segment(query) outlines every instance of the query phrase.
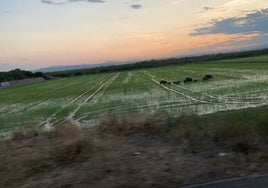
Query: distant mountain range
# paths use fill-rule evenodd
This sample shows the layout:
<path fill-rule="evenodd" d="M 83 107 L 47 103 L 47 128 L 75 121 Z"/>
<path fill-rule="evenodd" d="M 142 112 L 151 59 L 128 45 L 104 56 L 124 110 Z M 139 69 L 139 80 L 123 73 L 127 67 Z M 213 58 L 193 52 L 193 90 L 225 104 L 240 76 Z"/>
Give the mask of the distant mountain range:
<path fill-rule="evenodd" d="M 103 67 L 107 66 L 118 65 L 133 63 L 134 62 L 123 62 L 111 61 L 107 61 L 107 62 L 99 64 L 88 64 L 72 65 L 63 65 L 47 67 L 42 68 L 34 70 L 34 72 L 45 72 L 43 73 L 51 72 L 64 71 L 71 70 L 82 69 L 86 69 L 91 68 L 104 66 Z"/>
<path fill-rule="evenodd" d="M 47 67 L 34 70 L 31 71 L 35 72 L 41 72 L 45 73 L 52 72 L 64 71 L 82 69 L 88 69 L 98 67 L 105 67 L 115 65 L 121 65 L 134 63 L 138 63 L 142 62 L 142 60 L 139 60 L 135 61 L 128 61 L 124 62 L 112 61 L 108 61 L 104 63 L 96 64 L 90 64 L 70 65 L 63 65 Z M 246 47 L 241 50 L 237 51 L 230 50 L 218 52 L 205 51 L 197 53 L 185 55 L 184 58 L 187 57 L 195 57 L 205 55 L 227 54 L 232 53 L 242 53 L 252 52 L 256 51 L 256 52 L 260 51 L 264 51 L 266 53 L 266 52 L 268 48 L 267 44 L 262 46 L 258 46 L 253 48 L 251 47 Z M 181 56 L 170 57 L 179 59 L 184 57 L 182 56 Z M 168 59 L 169 58 L 163 58 L 162 60 L 164 61 Z M 154 59 L 158 61 L 162 59 Z M 267 55 L 266 54 L 262 54 L 265 55 Z"/>

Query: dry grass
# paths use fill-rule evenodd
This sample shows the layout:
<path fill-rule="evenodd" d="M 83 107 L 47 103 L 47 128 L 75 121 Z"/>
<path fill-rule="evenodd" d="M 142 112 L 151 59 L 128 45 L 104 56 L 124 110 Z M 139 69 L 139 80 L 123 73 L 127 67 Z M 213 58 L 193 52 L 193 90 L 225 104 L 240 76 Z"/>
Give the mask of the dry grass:
<path fill-rule="evenodd" d="M 40 133 L 40 132 L 36 127 L 35 125 L 28 125 L 30 126 L 25 126 L 24 128 L 19 131 L 14 132 L 12 138 L 14 141 L 17 140 L 23 140 L 28 138 L 37 137 Z"/>
<path fill-rule="evenodd" d="M 229 152 L 241 153 L 247 155 L 251 155 L 249 158 L 253 159 L 255 154 L 256 159 L 262 158 L 267 161 L 268 157 L 267 153 L 268 149 L 268 130 L 267 132 L 268 124 L 268 110 L 264 111 L 250 111 L 242 112 L 224 113 L 214 116 L 213 115 L 200 117 L 196 116 L 185 116 L 177 119 L 166 128 L 166 136 L 182 144 L 187 152 L 205 152 L 209 151 L 214 152 L 224 152 L 231 153 Z"/>
<path fill-rule="evenodd" d="M 126 117 L 122 117 L 108 116 L 110 117 L 105 117 L 101 119 L 99 124 L 98 126 L 98 130 L 103 133 L 110 133 L 118 135 L 125 135 L 137 133 L 160 133 L 163 126 L 162 127 L 162 122 L 160 119 L 154 118 L 150 118 L 143 116 Z"/>
<path fill-rule="evenodd" d="M 166 118 L 165 120 L 154 118 L 149 118 L 141 116 L 137 117 L 118 117 L 112 116 L 101 119 L 98 129 L 100 133 L 109 133 L 117 135 L 129 135 L 139 133 L 157 134 L 184 147 L 185 151 L 194 153 L 211 151 L 212 153 L 219 152 L 232 152 L 246 154 L 256 154 L 256 156 L 262 156 L 262 158 L 267 158 L 268 142 L 268 110 L 257 110 L 255 111 L 247 111 L 228 113 L 220 113 L 215 116 L 211 115 L 205 116 L 184 116 L 177 118 Z"/>
<path fill-rule="evenodd" d="M 13 139 L 0 142 L 0 161 L 1 159 L 0 168 L 0 174 L 2 181 L 0 181 L 0 187 L 17 187 L 17 183 L 22 181 L 34 175 L 46 172 L 48 172 L 53 169 L 59 167 L 80 162 L 90 158 L 93 152 L 97 152 L 93 139 L 89 137 L 78 127 L 71 123 L 66 123 L 64 126 L 58 127 L 51 132 L 40 132 L 39 130 L 32 128 L 28 128 L 14 134 Z"/>
<path fill-rule="evenodd" d="M 84 133 L 80 128 L 72 124 L 68 124 L 56 129 L 56 130 L 49 134 L 54 134 L 53 136 L 57 138 L 61 138 L 60 144 L 56 145 L 52 152 L 51 153 L 52 159 L 56 165 L 64 165 L 82 161 L 88 159 L 95 150 L 95 144 L 93 139 L 89 137 L 90 136 Z"/>
<path fill-rule="evenodd" d="M 201 116 L 186 116 L 178 118 L 169 118 L 163 119 L 143 117 L 108 117 L 101 119 L 99 127 L 88 129 L 82 129 L 72 122 L 56 128 L 50 132 L 42 132 L 30 127 L 14 134 L 13 139 L 0 141 L 0 187 L 177 187 L 181 185 L 204 182 L 229 177 L 239 176 L 254 173 L 267 173 L 268 159 L 267 139 L 268 135 L 267 126 L 268 118 L 267 111 L 255 111 L 249 114 L 231 113 L 221 113 L 217 115 Z M 228 153 L 225 157 L 217 157 L 218 152 Z"/>

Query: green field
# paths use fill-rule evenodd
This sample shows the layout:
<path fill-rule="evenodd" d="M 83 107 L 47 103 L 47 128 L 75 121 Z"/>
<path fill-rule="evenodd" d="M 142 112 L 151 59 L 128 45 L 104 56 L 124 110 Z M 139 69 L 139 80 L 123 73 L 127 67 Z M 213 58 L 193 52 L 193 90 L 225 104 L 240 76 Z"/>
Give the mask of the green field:
<path fill-rule="evenodd" d="M 268 56 L 255 57 L 229 60 L 214 62 L 173 66 L 115 73 L 100 74 L 85 76 L 60 79 L 55 79 L 39 83 L 23 85 L 0 89 L 0 129 L 3 131 L 12 128 L 30 125 L 51 126 L 65 121 L 72 120 L 84 126 L 96 124 L 100 118 L 110 115 L 135 115 L 140 114 L 149 116 L 154 115 L 179 116 L 183 114 L 205 114 L 222 111 L 268 105 Z M 160 85 L 159 81 L 163 79 L 170 81 L 183 81 L 186 77 L 191 77 L 200 81 L 196 83 L 173 85 Z M 210 74 L 214 76 L 213 81 L 202 81 L 202 77 L 206 74 Z"/>

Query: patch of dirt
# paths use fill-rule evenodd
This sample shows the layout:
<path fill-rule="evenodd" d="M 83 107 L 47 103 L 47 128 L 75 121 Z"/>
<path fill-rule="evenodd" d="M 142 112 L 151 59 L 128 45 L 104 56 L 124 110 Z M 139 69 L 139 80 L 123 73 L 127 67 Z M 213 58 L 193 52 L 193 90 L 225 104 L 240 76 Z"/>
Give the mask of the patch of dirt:
<path fill-rule="evenodd" d="M 244 155 L 238 156 L 234 154 L 228 154 L 224 157 L 219 157 L 214 153 L 186 153 L 180 145 L 166 140 L 157 135 L 150 133 L 136 133 L 124 135 L 116 135 L 109 133 L 101 133 L 95 129 L 79 129 L 71 126 L 64 129 L 55 131 L 48 133 L 32 134 L 31 136 L 17 137 L 13 140 L 5 141 L 0 142 L 0 187 L 94 187 L 98 188 L 113 187 L 176 187 L 215 180 L 230 177 L 237 177 L 252 174 L 261 174 L 267 172 L 268 167 L 267 163 L 249 163 Z"/>

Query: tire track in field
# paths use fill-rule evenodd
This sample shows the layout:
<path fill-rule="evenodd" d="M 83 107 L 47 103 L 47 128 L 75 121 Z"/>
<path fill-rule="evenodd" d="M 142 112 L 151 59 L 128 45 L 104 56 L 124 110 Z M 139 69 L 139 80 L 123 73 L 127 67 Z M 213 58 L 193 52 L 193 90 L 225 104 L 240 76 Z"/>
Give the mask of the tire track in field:
<path fill-rule="evenodd" d="M 221 97 L 219 97 L 220 101 L 221 102 L 227 104 L 243 104 L 250 105 L 248 104 L 254 105 L 252 104 L 258 105 L 262 103 L 262 101 L 257 101 L 257 97 L 255 96 L 256 101 L 252 101 L 254 99 L 252 97 L 251 99 L 246 97 L 245 96 L 241 98 L 241 94 L 242 95 L 249 93 L 253 93 L 251 94 L 257 93 L 255 92 L 257 91 L 248 91 L 244 92 L 244 91 L 241 92 L 235 91 L 235 96 L 233 92 L 226 94 Z M 229 84 L 229 83 L 223 86 L 224 85 L 220 85 L 213 83 L 209 83 L 209 84 L 217 87 L 217 89 L 222 89 L 224 88 L 228 90 L 229 89 L 230 91 L 230 87 L 237 87 L 235 88 L 241 87 L 244 85 L 242 84 L 247 84 L 251 82 L 247 81 L 248 82 L 238 82 L 235 84 Z M 258 90 L 257 92 L 262 92 L 264 91 L 262 90 Z M 248 100 L 252 100 L 250 101 Z"/>
<path fill-rule="evenodd" d="M 22 110 L 22 111 L 26 111 L 30 110 L 30 109 L 40 105 L 52 99 L 55 99 L 55 97 L 49 97 L 51 98 L 47 98 L 47 99 L 40 102 L 38 102 L 34 105 L 32 105 L 28 107 L 27 108 Z M 87 91 L 83 93 L 68 103 L 71 104 L 78 100 L 86 94 L 87 94 L 88 91 Z M 59 89 L 61 89 L 67 88 L 73 85 L 75 85 L 78 83 L 70 83 L 61 87 L 57 87 L 57 91 Z M 89 84 L 81 83 L 79 84 L 82 84 L 86 86 Z M 92 80 L 87 80 L 90 81 Z M 57 97 L 56 98 L 57 100 Z"/>
<path fill-rule="evenodd" d="M 225 98 L 221 97 L 217 97 L 206 93 L 202 93 L 202 92 L 187 88 L 186 88 L 182 86 L 175 85 L 175 87 L 176 87 L 190 91 L 194 93 L 200 94 L 201 95 L 206 96 L 212 99 L 217 100 L 213 102 L 221 103 L 236 104 L 240 104 L 244 102 L 230 101 L 230 99 Z"/>
<path fill-rule="evenodd" d="M 44 104 L 50 100 L 51 100 L 51 98 L 47 98 L 47 99 L 33 103 L 33 104 L 27 106 L 23 106 L 21 109 L 17 109 L 17 110 L 12 112 L 13 113 L 17 113 L 29 111 L 31 108 Z M 12 113 L 10 112 L 8 112 L 8 114 Z"/>
<path fill-rule="evenodd" d="M 57 115 L 70 105 L 72 104 L 81 98 L 85 95 L 88 94 L 88 93 L 96 88 L 97 88 L 98 85 L 96 85 L 91 88 L 87 90 L 74 99 L 69 103 L 63 106 L 53 114 L 45 120 L 40 123 L 39 126 L 45 126 L 46 129 L 50 129 L 55 123 L 55 119 L 56 115 Z M 106 76 L 101 82 L 101 83 L 106 82 Z"/>
<path fill-rule="evenodd" d="M 101 86 L 97 88 L 94 93 L 93 93 L 88 97 L 81 103 L 79 105 L 76 109 L 74 109 L 64 121 L 64 122 L 69 120 L 73 119 L 76 114 L 80 109 L 80 108 L 88 102 L 93 99 L 93 97 L 97 95 L 100 91 L 101 90 L 104 88 L 104 90 L 108 88 L 119 75 L 119 73 L 118 73 L 114 75 L 109 79 L 109 80 L 104 83 L 100 85 Z"/>
<path fill-rule="evenodd" d="M 43 105 L 41 104 L 45 104 L 49 102 L 51 100 L 56 98 L 47 98 L 47 99 L 35 102 L 28 104 L 24 104 L 26 105 L 22 104 L 23 105 L 18 104 L 20 106 L 18 107 L 9 107 L 13 109 L 8 109 L 2 112 L 0 112 L 0 117 L 2 117 L 9 114 L 17 113 L 26 112 L 34 108 Z M 72 101 L 71 103 L 73 103 Z"/>
<path fill-rule="evenodd" d="M 174 93 L 176 93 L 181 95 L 191 100 L 196 102 L 207 103 L 212 103 L 209 101 L 201 100 L 194 97 L 190 96 L 186 94 L 170 88 L 164 85 L 159 84 L 159 82 L 153 78 L 150 74 L 146 73 L 143 73 L 148 79 L 154 82 L 158 85 L 159 85 L 163 88 Z"/>
<path fill-rule="evenodd" d="M 240 101 L 242 99 L 232 99 L 224 97 L 223 99 L 223 97 L 219 97 L 215 96 L 200 92 L 201 91 L 198 91 L 187 88 L 181 86 L 175 85 L 176 87 L 190 91 L 194 93 L 197 93 L 204 96 L 204 95 L 212 99 L 217 100 L 212 102 L 211 101 L 207 101 L 207 103 L 212 103 L 214 102 L 228 104 L 239 104 L 252 105 L 256 105 L 260 103 L 261 102 L 258 102 Z M 156 77 L 148 73 L 146 74 L 152 78 Z M 155 83 L 156 81 L 159 85 L 159 82 L 155 80 Z M 163 86 L 168 88 L 168 87 L 163 85 Z M 237 101 L 232 101 L 235 100 Z"/>
<path fill-rule="evenodd" d="M 29 111 L 29 110 L 38 106 L 42 106 L 40 105 L 45 104 L 48 102 L 52 99 L 54 98 L 46 98 L 46 99 L 39 101 L 24 105 L 24 104 L 18 107 L 16 105 L 15 107 L 11 106 L 12 107 L 9 107 L 13 109 L 9 109 L 9 108 L 3 112 L 0 112 L 1 113 L 0 117 L 2 117 L 6 115 L 11 114 L 25 112 Z M 21 104 L 16 104 L 19 105 Z"/>
<path fill-rule="evenodd" d="M 134 102 L 136 105 L 131 104 L 127 103 L 127 104 L 114 105 L 110 106 L 111 105 L 106 105 L 101 108 L 97 109 L 94 110 L 83 114 L 84 115 L 80 117 L 76 120 L 78 121 L 82 121 L 88 119 L 89 116 L 98 114 L 102 113 L 106 114 L 108 111 L 108 113 L 119 112 L 126 112 L 131 109 L 132 110 L 137 110 L 137 111 L 147 106 L 156 107 L 154 106 L 159 106 L 159 104 L 155 105 L 148 105 L 147 103 L 145 106 L 143 102 L 143 106 L 140 104 L 138 105 Z M 136 74 L 139 72 L 136 72 L 136 73 L 132 75 L 132 79 L 138 79 L 139 81 L 143 81 L 140 78 L 139 74 Z M 108 87 L 107 87 L 98 95 L 103 95 L 106 89 L 107 91 Z M 125 79 L 124 80 L 120 82 L 123 83 L 124 83 Z M 98 99 L 99 99 L 103 96 L 99 96 Z M 128 98 L 127 100 L 133 100 L 129 98 Z M 118 95 L 122 95 L 120 94 L 118 93 Z M 90 118 L 91 120 L 93 119 L 91 118 Z M 96 121 L 96 119 L 93 120 Z M 164 90 L 163 92 L 165 92 Z M 125 93 L 124 95 L 126 95 Z M 95 98 L 94 100 L 96 100 Z M 137 78 L 134 78 L 135 77 Z M 125 101 L 124 102 L 125 104 Z"/>
<path fill-rule="evenodd" d="M 220 97 L 218 97 L 205 93 L 204 93 L 200 91 L 198 91 L 191 89 L 181 86 L 172 84 L 173 85 L 176 87 L 189 91 L 195 93 L 205 96 L 206 96 L 214 100 L 217 100 L 218 102 L 222 100 L 224 100 Z M 147 73 L 150 77 L 155 78 L 155 76 L 148 73 Z M 160 78 L 164 80 L 166 79 Z M 159 82 L 158 83 L 159 85 Z"/>
<path fill-rule="evenodd" d="M 4 109 L 0 109 L 0 117 L 2 117 L 8 114 L 12 114 L 16 113 L 25 112 L 31 110 L 31 109 L 46 103 L 52 99 L 55 99 L 55 97 L 50 97 L 43 100 L 30 103 L 27 104 L 27 101 L 23 100 L 24 104 L 17 103 L 15 106 L 15 104 L 12 106 L 5 106 L 5 108 Z M 63 86 L 58 85 L 57 88 L 57 90 L 67 88 L 72 85 L 75 85 L 72 83 L 70 83 Z M 70 102 L 73 103 L 73 101 Z M 60 79 L 63 80 L 65 79 Z M 87 85 L 86 83 L 85 85 Z"/>
<path fill-rule="evenodd" d="M 43 100 L 35 102 L 34 102 L 27 104 L 21 104 L 19 103 L 8 106 L 1 110 L 0 111 L 0 117 L 2 117 L 8 114 L 20 113 L 21 112 L 27 111 L 32 108 L 45 102 L 49 100 L 50 98 Z"/>
<path fill-rule="evenodd" d="M 174 86 L 182 89 L 187 90 L 191 92 L 200 94 L 208 97 L 217 101 L 217 102 L 221 102 L 223 99 L 221 97 L 217 97 L 206 93 L 202 93 L 201 91 L 198 91 L 184 87 L 182 86 L 176 85 Z"/>
<path fill-rule="evenodd" d="M 118 73 L 113 76 L 115 77 L 110 80 L 109 81 L 105 86 L 102 92 L 100 93 L 99 94 L 98 99 L 101 99 L 105 91 L 111 86 L 114 81 L 115 80 L 119 77 L 120 73 Z"/>
<path fill-rule="evenodd" d="M 160 110 L 160 108 L 155 108 L 158 107 L 161 105 L 161 109 L 166 108 L 170 108 L 171 105 L 169 104 L 163 104 L 157 103 L 159 104 L 147 104 L 141 105 L 143 104 L 131 105 L 127 104 L 119 106 L 106 106 L 105 108 L 106 112 L 125 112 L 130 113 L 127 111 L 139 111 L 139 112 L 143 110 L 147 110 L 149 109 L 155 111 Z M 98 114 L 103 113 L 103 109 L 99 109 L 83 114 L 83 116 L 82 116 L 77 119 L 78 121 L 86 119 L 91 115 L 94 114 Z M 174 107 L 180 107 L 192 105 L 194 104 L 190 102 L 182 104 L 178 103 L 173 103 Z"/>

